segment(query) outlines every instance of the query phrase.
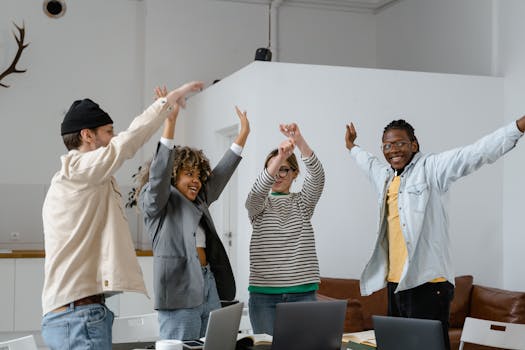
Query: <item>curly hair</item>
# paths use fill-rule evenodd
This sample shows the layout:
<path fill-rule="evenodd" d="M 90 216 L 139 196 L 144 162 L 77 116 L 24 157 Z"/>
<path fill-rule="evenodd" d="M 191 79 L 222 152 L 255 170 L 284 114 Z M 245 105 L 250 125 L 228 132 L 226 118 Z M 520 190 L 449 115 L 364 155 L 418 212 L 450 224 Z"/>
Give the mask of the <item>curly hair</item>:
<path fill-rule="evenodd" d="M 204 185 L 211 173 L 211 169 L 208 158 L 204 154 L 202 150 L 197 149 L 185 146 L 177 146 L 174 151 L 175 153 L 172 176 L 171 177 L 171 184 L 175 187 L 177 175 L 184 169 L 198 169 L 200 174 L 199 177 L 202 184 Z M 132 207 L 137 205 L 137 202 L 140 192 L 144 186 L 149 180 L 149 171 L 151 163 L 151 159 L 143 165 L 139 167 L 137 172 L 131 176 L 136 186 L 129 191 L 128 200 L 126 207 Z"/>
<path fill-rule="evenodd" d="M 415 135 L 415 129 L 407 122 L 403 119 L 398 119 L 400 120 L 394 120 L 387 125 L 384 129 L 383 134 L 384 134 L 388 131 L 393 129 L 400 130 L 405 130 L 410 140 L 410 141 L 414 141 L 417 143 L 418 147 L 418 152 L 419 150 L 419 143 Z"/>

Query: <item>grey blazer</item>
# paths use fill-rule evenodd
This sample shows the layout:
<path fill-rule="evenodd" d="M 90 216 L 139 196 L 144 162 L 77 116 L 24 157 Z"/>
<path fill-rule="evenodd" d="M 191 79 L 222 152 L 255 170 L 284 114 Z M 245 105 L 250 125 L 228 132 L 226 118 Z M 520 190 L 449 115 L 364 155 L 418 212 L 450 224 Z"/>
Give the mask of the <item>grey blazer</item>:
<path fill-rule="evenodd" d="M 196 249 L 195 232 L 201 220 L 206 232 L 206 255 L 215 279 L 220 300 L 232 300 L 235 296 L 236 290 L 234 277 L 227 254 L 214 226 L 208 208 L 219 196 L 242 158 L 229 149 L 215 167 L 193 202 L 185 198 L 171 183 L 171 177 L 176 149 L 171 149 L 160 143 L 150 166 L 149 182 L 142 189 L 139 198 L 139 207 L 143 214 L 145 227 L 151 236 L 154 256 L 154 309 L 169 310 L 199 306 L 204 302 L 204 284 L 202 272 Z"/>

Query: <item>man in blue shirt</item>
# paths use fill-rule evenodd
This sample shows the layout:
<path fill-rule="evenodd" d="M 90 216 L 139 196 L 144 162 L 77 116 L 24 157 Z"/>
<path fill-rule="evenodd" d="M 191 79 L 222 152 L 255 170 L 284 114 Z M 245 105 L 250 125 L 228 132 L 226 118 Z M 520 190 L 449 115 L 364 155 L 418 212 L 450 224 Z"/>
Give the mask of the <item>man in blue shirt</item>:
<path fill-rule="evenodd" d="M 475 171 L 485 164 L 494 162 L 514 147 L 525 131 L 525 116 L 468 145 L 436 154 L 422 154 L 412 126 L 404 120 L 395 120 L 385 127 L 382 139 L 382 148 L 386 163 L 355 145 L 357 134 L 353 124 L 347 125 L 345 140 L 351 156 L 370 179 L 378 194 L 379 229 L 377 241 L 372 255 L 362 274 L 360 281 L 361 293 L 367 296 L 387 285 L 388 291 L 388 315 L 415 318 L 434 319 L 442 321 L 446 346 L 450 349 L 448 333 L 450 306 L 454 293 L 454 274 L 452 264 L 447 209 L 444 203 L 444 196 L 454 181 Z"/>

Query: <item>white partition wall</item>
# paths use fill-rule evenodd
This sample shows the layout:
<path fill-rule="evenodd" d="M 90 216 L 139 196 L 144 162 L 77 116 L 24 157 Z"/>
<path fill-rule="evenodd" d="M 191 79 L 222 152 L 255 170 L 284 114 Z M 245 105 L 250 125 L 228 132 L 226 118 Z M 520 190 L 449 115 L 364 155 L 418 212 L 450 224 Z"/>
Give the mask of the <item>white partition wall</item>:
<path fill-rule="evenodd" d="M 248 140 L 232 191 L 236 200 L 229 208 L 236 218 L 233 242 L 236 247 L 234 257 L 239 299 L 247 298 L 247 282 L 249 270 L 248 250 L 251 228 L 244 206 L 246 195 L 263 165 L 264 158 L 283 138 L 277 129 L 280 122 L 298 122 L 303 134 L 323 163 L 326 173 L 326 186 L 313 218 L 322 276 L 351 277 L 358 279 L 375 243 L 376 220 L 375 195 L 369 183 L 350 158 L 344 144 L 345 124 L 353 120 L 358 132 L 357 144 L 381 157 L 380 144 L 384 126 L 394 119 L 405 118 L 414 126 L 423 152 L 438 152 L 471 142 L 503 124 L 503 82 L 501 78 L 455 75 L 264 62 L 254 62 L 193 98 L 184 112 L 184 140 L 190 145 L 204 149 L 214 166 L 224 151 L 225 136 L 238 121 L 234 111 L 235 104 L 248 111 L 252 131 Z M 456 183 L 449 196 L 451 231 L 456 274 L 474 274 L 478 283 L 500 286 L 502 266 L 502 162 L 499 161 Z M 220 203 L 214 209 L 217 227 L 221 231 L 224 214 Z M 299 178 L 295 191 L 302 184 Z"/>

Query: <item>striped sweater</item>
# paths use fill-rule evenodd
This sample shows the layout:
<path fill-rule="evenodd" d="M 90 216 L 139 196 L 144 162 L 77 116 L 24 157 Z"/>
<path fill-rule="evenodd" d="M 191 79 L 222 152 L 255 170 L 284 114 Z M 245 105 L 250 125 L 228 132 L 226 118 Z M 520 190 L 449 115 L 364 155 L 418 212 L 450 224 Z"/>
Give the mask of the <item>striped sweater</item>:
<path fill-rule="evenodd" d="M 315 246 L 315 240 L 313 228 L 310 221 L 317 203 L 323 190 L 325 177 L 323 166 L 313 153 L 310 157 L 302 159 L 306 167 L 306 173 L 303 187 L 300 192 L 283 195 L 268 195 L 275 180 L 266 169 L 258 176 L 247 198 L 246 205 L 253 229 L 250 245 L 250 275 L 249 282 L 250 286 L 269 287 L 288 287 L 320 282 L 318 262 Z"/>

